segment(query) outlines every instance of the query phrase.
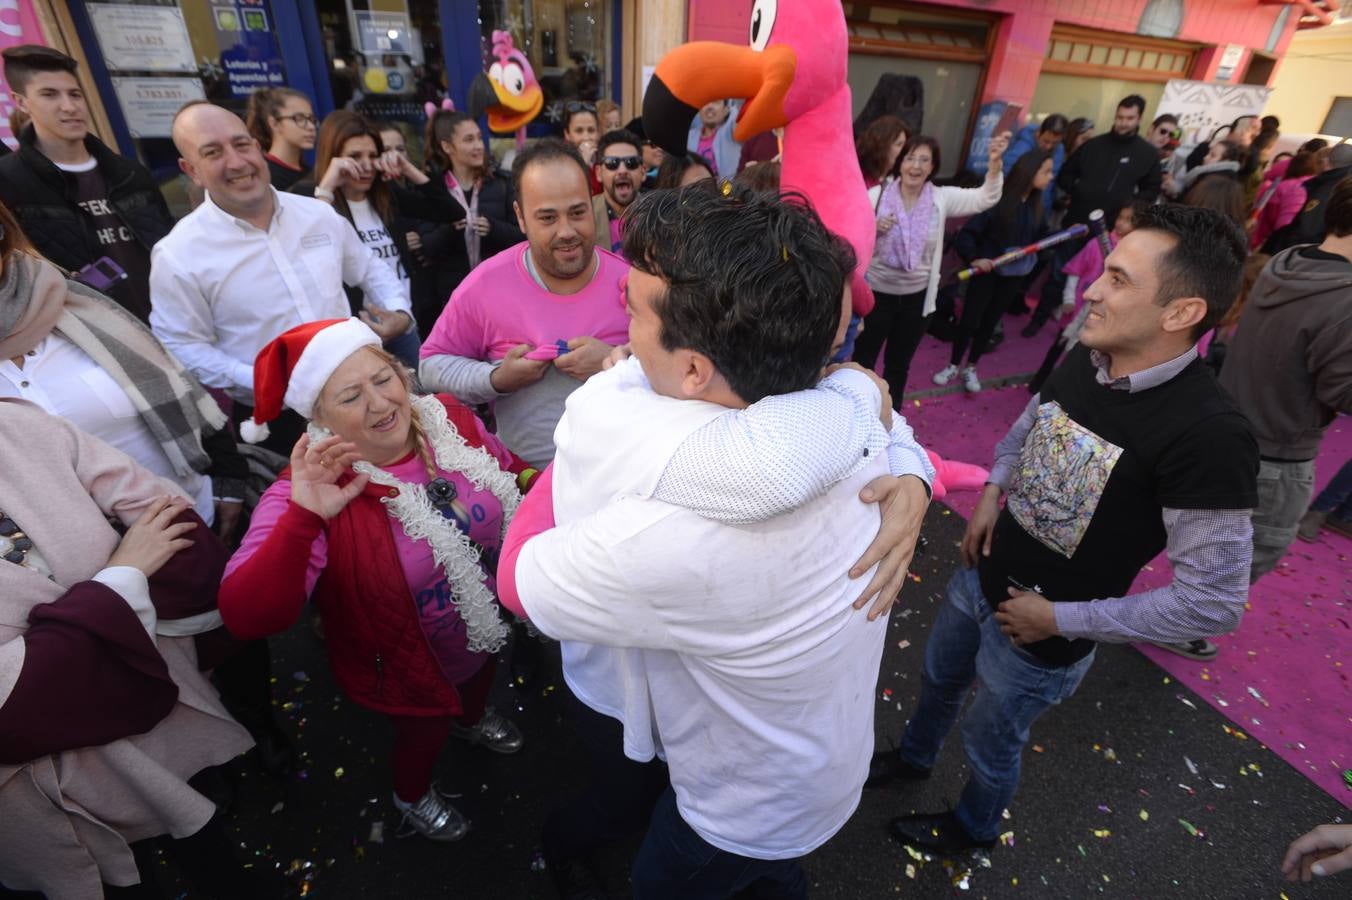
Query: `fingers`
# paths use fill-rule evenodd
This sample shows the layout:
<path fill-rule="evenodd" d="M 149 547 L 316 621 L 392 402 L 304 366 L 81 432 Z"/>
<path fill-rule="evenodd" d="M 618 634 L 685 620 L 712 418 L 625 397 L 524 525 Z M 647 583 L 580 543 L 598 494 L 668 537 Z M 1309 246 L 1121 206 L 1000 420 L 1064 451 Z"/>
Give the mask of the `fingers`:
<path fill-rule="evenodd" d="M 359 495 L 366 486 L 369 481 L 369 476 L 364 473 L 360 473 L 341 489 L 341 495 L 344 503 L 349 502 Z"/>
<path fill-rule="evenodd" d="M 293 446 L 290 457 L 290 461 L 293 468 L 304 462 L 307 449 L 310 444 L 310 439 L 308 433 L 303 433 Z"/>
<path fill-rule="evenodd" d="M 1352 868 L 1352 847 L 1335 854 L 1320 859 L 1311 866 L 1312 873 L 1317 876 L 1331 876 Z"/>
<path fill-rule="evenodd" d="M 881 615 L 888 613 L 892 607 L 896 603 L 903 588 L 913 554 L 907 552 L 900 561 L 895 574 L 888 580 L 869 612 L 868 617 L 869 621 L 873 621 Z"/>
<path fill-rule="evenodd" d="M 157 511 L 153 517 L 147 517 L 142 520 L 148 525 L 160 529 L 165 529 L 189 504 L 187 499 L 182 497 L 167 497 L 157 503 Z"/>
<path fill-rule="evenodd" d="M 994 524 L 992 523 L 984 528 L 984 538 L 982 546 L 982 556 L 989 557 L 991 553 L 993 530 Z"/>
<path fill-rule="evenodd" d="M 179 552 L 194 546 L 195 542 L 188 539 L 177 539 L 168 543 L 167 548 L 169 552 L 168 556 L 173 556 Z"/>

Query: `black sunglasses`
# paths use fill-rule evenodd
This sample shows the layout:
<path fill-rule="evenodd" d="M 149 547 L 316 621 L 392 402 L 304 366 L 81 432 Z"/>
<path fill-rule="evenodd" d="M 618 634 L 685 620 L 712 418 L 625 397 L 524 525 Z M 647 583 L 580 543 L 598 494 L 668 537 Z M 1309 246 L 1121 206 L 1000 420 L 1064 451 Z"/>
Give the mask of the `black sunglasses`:
<path fill-rule="evenodd" d="M 641 169 L 643 164 L 640 156 L 627 156 L 623 157 L 611 156 L 605 156 L 602 161 L 603 164 L 607 170 L 614 171 L 618 170 L 622 164 L 627 170 L 637 170 Z"/>
<path fill-rule="evenodd" d="M 595 113 L 595 105 L 591 103 L 578 101 L 570 101 L 564 105 L 565 112 L 572 113 L 583 111 Z"/>

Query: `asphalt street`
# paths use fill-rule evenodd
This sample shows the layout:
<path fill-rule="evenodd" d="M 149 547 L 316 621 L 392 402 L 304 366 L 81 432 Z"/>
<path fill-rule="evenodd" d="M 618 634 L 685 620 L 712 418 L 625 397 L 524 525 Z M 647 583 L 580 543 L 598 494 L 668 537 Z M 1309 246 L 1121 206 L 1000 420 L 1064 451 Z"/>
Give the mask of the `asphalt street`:
<path fill-rule="evenodd" d="M 1278 863 L 1289 840 L 1316 824 L 1347 816 L 1347 809 L 1128 646 L 1104 646 L 1077 694 L 1036 723 L 1001 844 L 988 855 L 952 864 L 913 858 L 885 833 L 892 815 L 941 809 L 957 800 L 967 773 L 956 732 L 930 781 L 907 789 L 866 792 L 854 817 L 836 837 L 805 860 L 814 898 L 969 897 L 1062 897 L 1325 898 L 1352 896 L 1352 877 L 1310 885 L 1288 885 L 1280 878 Z M 244 767 L 229 827 L 250 863 L 282 874 L 288 895 L 316 898 L 549 898 L 555 896 L 537 847 L 541 826 L 551 805 L 577 787 L 580 751 L 564 718 L 556 645 L 546 648 L 547 666 L 530 689 L 513 687 L 502 665 L 492 702 L 519 722 L 528 739 L 522 752 L 509 758 L 458 743 L 446 748 L 439 779 L 474 824 L 464 841 L 448 845 L 395 837 L 387 761 L 391 731 L 383 719 L 341 698 L 329 674 L 322 646 L 304 622 L 273 642 L 278 713 L 304 753 L 304 769 L 287 781 L 275 781 Z M 878 745 L 898 740 L 915 699 L 928 630 L 948 576 L 956 565 L 962 519 L 936 503 L 928 515 L 925 548 L 894 612 L 876 695 Z M 616 849 L 603 860 L 614 897 L 627 896 L 627 857 L 640 836 Z M 163 859 L 165 881 L 176 882 L 171 861 Z"/>

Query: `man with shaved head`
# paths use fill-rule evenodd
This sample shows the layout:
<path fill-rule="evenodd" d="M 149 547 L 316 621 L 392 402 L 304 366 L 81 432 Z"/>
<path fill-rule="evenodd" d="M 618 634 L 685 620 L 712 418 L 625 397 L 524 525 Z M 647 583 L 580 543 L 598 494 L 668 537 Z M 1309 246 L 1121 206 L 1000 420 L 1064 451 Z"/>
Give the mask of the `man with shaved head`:
<path fill-rule="evenodd" d="M 389 345 L 412 329 L 410 300 L 390 268 L 369 252 L 352 226 L 323 201 L 273 190 L 261 148 L 236 114 L 201 100 L 184 106 L 175 117 L 172 132 L 183 172 L 207 194 L 203 202 L 154 247 L 151 272 L 152 330 L 206 386 L 223 389 L 235 402 L 235 421 L 245 421 L 253 413 L 253 361 L 261 348 L 286 330 L 309 321 L 345 317 L 357 312 Z M 305 423 L 296 415 L 284 412 L 285 418 L 274 422 L 262 445 L 288 456 Z M 351 311 L 343 284 L 363 289 L 364 310 Z"/>

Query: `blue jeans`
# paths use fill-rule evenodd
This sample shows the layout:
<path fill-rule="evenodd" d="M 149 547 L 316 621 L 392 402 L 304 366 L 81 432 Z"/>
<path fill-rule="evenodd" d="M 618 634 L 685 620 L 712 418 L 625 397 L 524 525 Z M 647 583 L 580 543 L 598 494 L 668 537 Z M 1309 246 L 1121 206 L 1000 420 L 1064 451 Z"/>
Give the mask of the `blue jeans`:
<path fill-rule="evenodd" d="M 416 373 L 418 371 L 421 342 L 416 328 L 411 328 L 403 334 L 384 343 L 384 349 L 410 368 Z"/>
<path fill-rule="evenodd" d="M 1348 459 L 1342 466 L 1327 486 L 1317 495 L 1310 508 L 1315 511 L 1330 513 L 1337 519 L 1352 520 L 1352 459 Z"/>
<path fill-rule="evenodd" d="M 657 804 L 647 833 L 632 867 L 631 879 L 635 900 L 722 900 L 750 888 L 753 896 L 762 900 L 800 900 L 807 897 L 806 876 L 797 860 L 757 860 L 721 850 L 703 840 L 680 816 L 673 790 L 669 787 Z"/>
<path fill-rule="evenodd" d="M 956 809 L 958 820 L 973 838 L 984 841 L 998 837 L 1002 814 L 1017 789 L 1023 747 L 1028 739 L 1030 726 L 1046 709 L 1073 694 L 1093 660 L 1093 653 L 1068 667 L 1045 663 L 1004 636 L 982 594 L 976 569 L 959 569 L 951 578 L 928 643 L 922 675 L 921 696 L 905 732 L 900 755 L 913 766 L 931 769 L 945 738 L 961 712 L 962 704 L 976 679 L 981 683 L 962 725 L 963 744 L 973 771 Z"/>

